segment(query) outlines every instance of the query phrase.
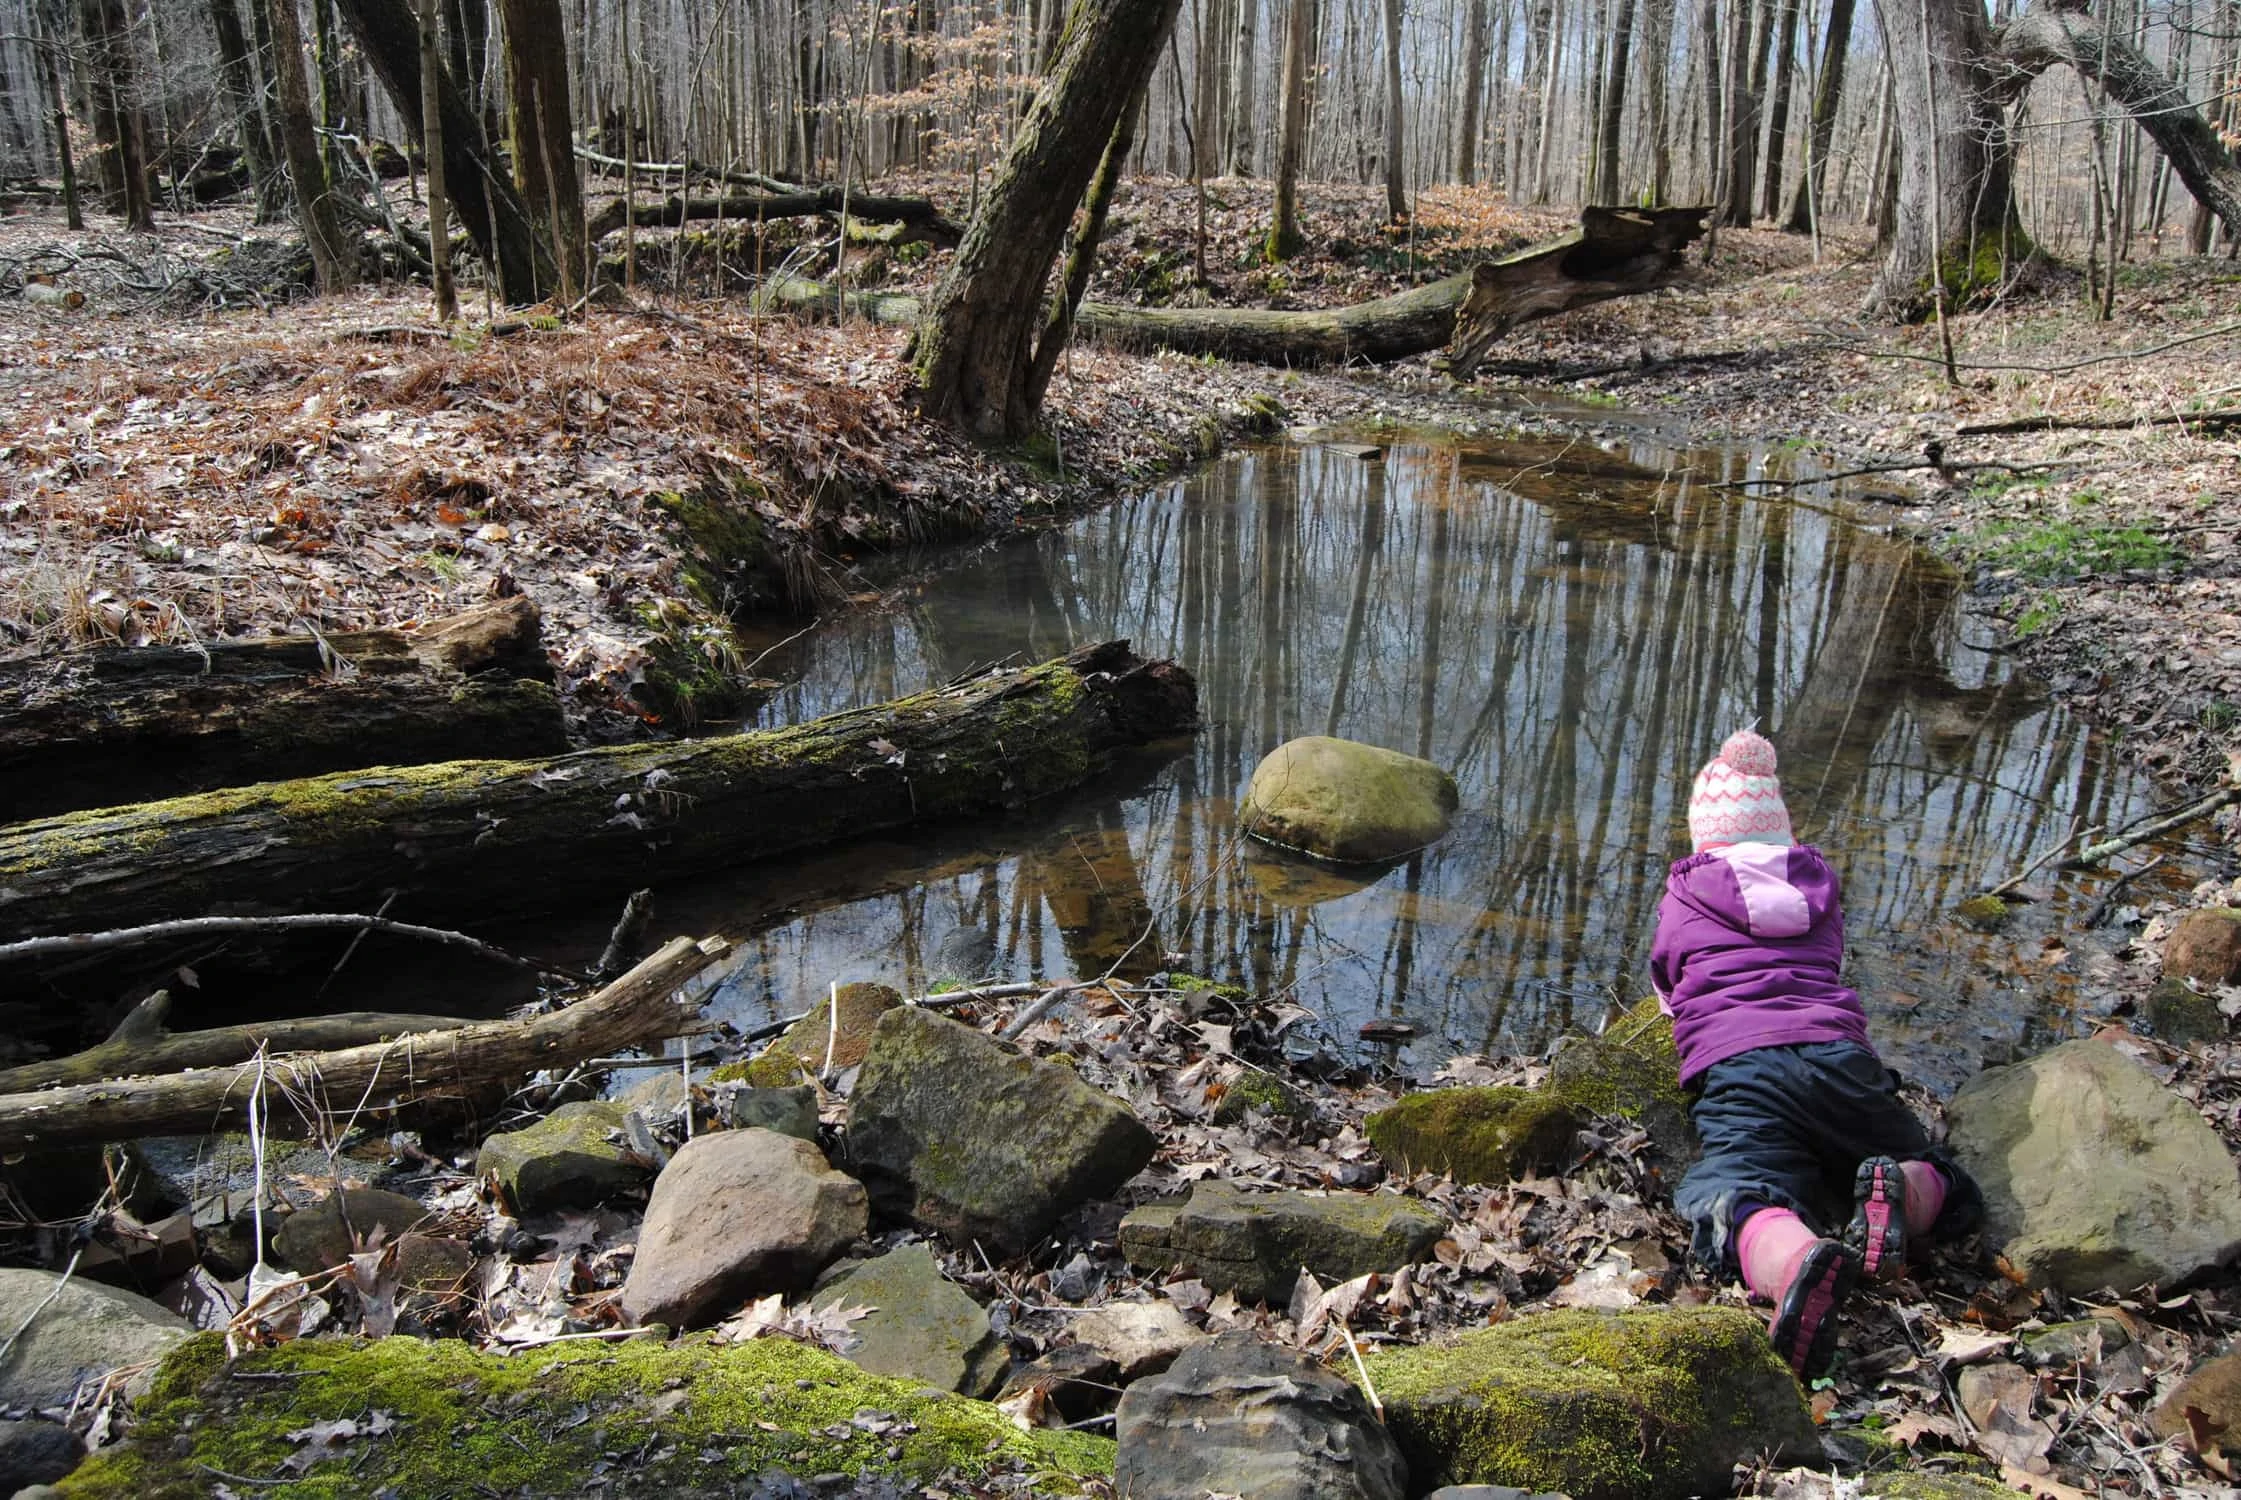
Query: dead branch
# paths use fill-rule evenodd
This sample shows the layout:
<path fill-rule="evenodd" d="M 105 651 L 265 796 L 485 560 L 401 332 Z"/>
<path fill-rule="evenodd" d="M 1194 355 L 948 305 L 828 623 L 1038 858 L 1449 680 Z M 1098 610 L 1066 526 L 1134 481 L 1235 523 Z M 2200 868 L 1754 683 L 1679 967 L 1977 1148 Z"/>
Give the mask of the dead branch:
<path fill-rule="evenodd" d="M 102 950 L 219 934 L 283 932 L 340 928 L 377 931 L 458 948 L 509 967 L 584 981 L 586 975 L 541 961 L 523 958 L 463 933 L 362 914 L 293 914 L 262 916 L 218 916 L 182 919 L 98 932 L 51 935 L 0 944 L 0 962 L 67 957 Z"/>

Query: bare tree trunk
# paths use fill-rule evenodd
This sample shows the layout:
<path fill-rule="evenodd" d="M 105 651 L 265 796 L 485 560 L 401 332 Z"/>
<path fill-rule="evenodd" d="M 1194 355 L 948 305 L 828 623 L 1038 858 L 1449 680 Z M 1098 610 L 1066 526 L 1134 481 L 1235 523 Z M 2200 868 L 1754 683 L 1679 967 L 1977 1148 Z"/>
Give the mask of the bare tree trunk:
<path fill-rule="evenodd" d="M 1747 229 L 1753 220 L 1757 183 L 1756 163 L 1766 81 L 1766 66 L 1771 34 L 1771 0 L 1756 0 L 1756 5 L 1737 4 L 1729 78 L 1736 86 L 1729 101 L 1726 185 L 1726 224 Z"/>
<path fill-rule="evenodd" d="M 2016 218 L 2012 193 L 2012 146 L 2001 96 L 2006 65 L 1994 58 L 1981 0 L 1882 0 L 1893 64 L 1891 72 L 1900 161 L 1892 237 L 1872 300 L 1893 317 L 1919 319 L 1933 311 L 1932 290 L 1941 283 L 1958 302 L 1998 285 L 2027 244 Z"/>
<path fill-rule="evenodd" d="M 1065 230 L 1125 110 L 1134 103 L 1173 25 L 1179 0 L 1113 0 L 1104 6 L 1077 5 L 1070 17 L 1057 65 L 1037 96 L 930 306 L 918 339 L 915 361 L 925 414 L 979 435 L 1017 441 L 1033 431 L 1037 412 L 1028 381 L 1044 316 L 1043 291 Z"/>
<path fill-rule="evenodd" d="M 251 177 L 257 223 L 270 223 L 284 211 L 286 200 L 277 147 L 268 114 L 262 105 L 256 71 L 241 18 L 234 0 L 207 0 L 206 8 L 217 44 L 225 94 L 236 115 L 244 155 Z"/>
<path fill-rule="evenodd" d="M 1477 145 L 1481 127 L 1480 111 L 1484 92 L 1490 20 L 1487 0 L 1470 0 L 1466 21 L 1464 80 L 1461 115 L 1456 144 L 1455 179 L 1467 187 L 1475 182 Z"/>
<path fill-rule="evenodd" d="M 82 232 L 84 225 L 75 161 L 69 133 L 69 118 L 59 59 L 64 52 L 67 23 L 59 14 L 59 4 L 52 10 L 43 5 L 35 8 L 34 21 L 40 31 L 34 46 L 48 96 L 48 108 L 60 174 L 67 229 Z"/>
<path fill-rule="evenodd" d="M 1616 205 L 1624 200 L 1619 187 L 1620 150 L 1627 79 L 1636 11 L 1636 0 L 1618 0 L 1618 13 L 1613 25 L 1602 94 L 1598 136 L 1599 152 L 1590 192 L 1590 202 Z"/>
<path fill-rule="evenodd" d="M 449 203 L 442 144 L 441 95 L 438 80 L 441 75 L 440 0 L 421 0 L 421 116 L 426 163 L 426 197 L 429 227 L 431 276 L 437 320 L 447 324 L 458 314 L 450 247 Z"/>
<path fill-rule="evenodd" d="M 1675 0 L 1646 0 L 1646 34 L 1643 52 L 1645 68 L 1643 84 L 1645 130 L 1649 138 L 1650 166 L 1649 201 L 1652 206 L 1666 205 L 1671 191 L 1671 125 L 1668 109 L 1668 75 Z"/>
<path fill-rule="evenodd" d="M 1289 0 L 1282 70 L 1282 107 L 1277 161 L 1273 220 L 1264 251 L 1267 260 L 1282 261 L 1298 253 L 1305 243 L 1298 226 L 1297 191 L 1305 153 L 1309 119 L 1309 92 L 1316 54 L 1317 0 Z"/>
<path fill-rule="evenodd" d="M 1800 7 L 1799 0 L 1780 0 L 1773 57 L 1773 90 L 1768 119 L 1763 194 L 1763 215 L 1771 220 L 1781 214 L 1785 154 Z"/>
<path fill-rule="evenodd" d="M 1256 163 L 1257 131 L 1258 121 L 1255 113 L 1257 21 L 1261 0 L 1239 0 L 1236 48 L 1233 64 L 1234 85 L 1232 99 L 1230 170 L 1234 176 L 1252 177 Z"/>
<path fill-rule="evenodd" d="M 1817 217 L 1826 217 L 1824 190 L 1827 160 L 1842 98 L 1856 0 L 1831 0 L 1829 27 L 1822 54 L 1823 59 L 1813 105 L 1807 159 L 1784 226 L 1790 232 L 1803 233 L 1811 230 Z"/>
<path fill-rule="evenodd" d="M 1386 35 L 1385 64 L 1386 119 L 1385 124 L 1385 181 L 1388 223 L 1405 223 L 1410 214 L 1404 175 L 1404 100 L 1402 90 L 1401 50 L 1402 46 L 1403 0 L 1384 0 L 1383 9 Z"/>
<path fill-rule="evenodd" d="M 330 295 L 354 284 L 358 277 L 358 248 L 336 209 L 314 128 L 308 86 L 303 69 L 304 48 L 294 0 L 265 0 L 274 46 L 272 65 L 276 87 L 282 140 L 286 152 L 299 223 L 307 240 L 320 292 Z"/>
<path fill-rule="evenodd" d="M 137 102 L 138 90 L 122 0 L 81 0 L 80 13 L 85 39 L 92 121 L 97 141 L 105 150 L 101 163 L 111 206 L 123 216 L 128 232 L 153 232 L 153 222 L 145 128 Z"/>
<path fill-rule="evenodd" d="M 500 0 L 514 174 L 532 225 L 550 237 L 558 290 L 564 301 L 573 301 L 587 259 L 583 211 L 575 169 L 565 33 L 557 0 Z"/>

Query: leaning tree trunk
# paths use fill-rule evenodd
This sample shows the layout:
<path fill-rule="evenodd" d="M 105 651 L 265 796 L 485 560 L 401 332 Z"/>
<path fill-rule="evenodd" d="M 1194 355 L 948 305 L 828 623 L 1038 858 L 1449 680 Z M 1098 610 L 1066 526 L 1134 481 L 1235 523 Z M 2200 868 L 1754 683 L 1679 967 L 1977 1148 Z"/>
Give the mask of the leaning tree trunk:
<path fill-rule="evenodd" d="M 550 294 L 557 282 L 550 243 L 488 148 L 481 122 L 447 66 L 441 79 L 442 149 L 453 209 L 487 263 L 495 266 L 501 295 L 511 304 L 531 304 Z M 411 0 L 339 0 L 339 8 L 396 110 L 417 138 L 421 109 L 420 29 Z"/>
<path fill-rule="evenodd" d="M 2005 85 L 2015 93 L 2050 65 L 2065 61 L 2123 105 L 2170 162 L 2196 198 L 2225 224 L 2229 235 L 2241 235 L 2241 168 L 2185 90 L 2122 34 L 2110 30 L 2079 5 L 2042 3 L 2002 28 L 1997 39 L 1999 55 L 2012 68 Z"/>
<path fill-rule="evenodd" d="M 198 916 L 220 908 L 250 914 L 407 893 L 394 914 L 471 912 L 478 918 L 541 910 L 715 867 L 730 867 L 865 833 L 1014 806 L 1103 773 L 1115 748 L 1174 735 L 1193 725 L 1196 687 L 1181 668 L 1138 660 L 1123 642 L 1107 642 L 1040 666 L 1004 672 L 780 729 L 664 744 L 617 746 L 544 760 L 455 762 L 420 768 L 355 771 L 24 823 L 0 829 L 0 940 Z"/>
<path fill-rule="evenodd" d="M 1941 274 L 1948 298 L 1957 303 L 1999 285 L 2028 245 L 2016 216 L 2012 185 L 2013 148 L 2002 98 L 2004 65 L 1995 57 L 1981 0 L 1884 0 L 1900 160 L 1892 235 L 1871 301 L 1890 317 L 1917 320 L 1933 312 L 1935 287 Z"/>
<path fill-rule="evenodd" d="M 295 0 L 265 0 L 274 47 L 272 59 L 280 126 L 298 218 L 311 254 L 319 291 L 330 295 L 355 283 L 358 273 L 358 247 L 337 209 L 314 128 L 308 87 L 303 68 L 303 46 Z"/>
<path fill-rule="evenodd" d="M 1028 381 L 1046 306 L 1043 292 L 1069 222 L 1124 110 L 1136 99 L 1174 22 L 1179 0 L 1111 0 L 1099 5 L 1077 4 L 1070 17 L 1057 64 L 1020 125 L 1012 149 L 932 299 L 918 342 L 916 365 L 924 413 L 982 437 L 1016 441 L 1032 433 L 1037 416 Z"/>
<path fill-rule="evenodd" d="M 505 33 L 505 56 L 514 174 L 533 224 L 551 237 L 562 294 L 572 300 L 586 266 L 585 219 L 576 175 L 569 94 L 569 70 L 561 12 L 557 0 L 500 0 L 499 10 Z"/>
<path fill-rule="evenodd" d="M 1831 0 L 1822 64 L 1812 110 L 1806 162 L 1783 228 L 1794 233 L 1809 233 L 1825 211 L 1823 195 L 1827 161 L 1843 91 L 1856 0 Z"/>

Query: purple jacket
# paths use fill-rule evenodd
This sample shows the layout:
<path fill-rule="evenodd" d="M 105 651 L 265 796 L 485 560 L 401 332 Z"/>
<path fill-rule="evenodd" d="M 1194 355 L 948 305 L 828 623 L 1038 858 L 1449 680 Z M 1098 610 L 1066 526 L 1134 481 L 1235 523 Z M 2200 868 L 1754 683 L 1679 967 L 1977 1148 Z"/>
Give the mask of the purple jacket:
<path fill-rule="evenodd" d="M 1816 847 L 1744 843 L 1717 848 L 1673 863 L 1659 911 L 1651 955 L 1651 980 L 1674 1022 L 1683 1086 L 1717 1062 L 1756 1048 L 1833 1041 L 1867 1042 L 1864 1011 L 1857 993 L 1840 982 L 1844 937 L 1838 877 Z"/>

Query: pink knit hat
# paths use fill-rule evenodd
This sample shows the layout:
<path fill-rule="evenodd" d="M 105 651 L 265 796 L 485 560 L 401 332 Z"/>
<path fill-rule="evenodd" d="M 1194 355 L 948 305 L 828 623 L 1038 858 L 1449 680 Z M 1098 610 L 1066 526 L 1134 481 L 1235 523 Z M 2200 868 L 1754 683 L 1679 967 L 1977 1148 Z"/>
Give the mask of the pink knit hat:
<path fill-rule="evenodd" d="M 1795 843 L 1790 819 L 1776 776 L 1776 751 L 1767 739 L 1747 728 L 1730 736 L 1695 778 L 1687 813 L 1693 850 L 1701 852 L 1710 847 L 1747 842 L 1788 845 Z"/>

